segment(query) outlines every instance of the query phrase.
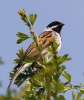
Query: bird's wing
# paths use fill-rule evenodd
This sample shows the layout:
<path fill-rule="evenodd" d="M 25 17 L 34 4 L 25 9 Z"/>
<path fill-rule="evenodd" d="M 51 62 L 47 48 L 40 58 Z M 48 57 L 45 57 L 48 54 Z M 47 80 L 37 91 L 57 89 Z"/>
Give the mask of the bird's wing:
<path fill-rule="evenodd" d="M 35 47 L 36 43 L 34 41 L 31 45 L 30 43 L 30 46 L 28 47 L 23 55 L 20 60 L 17 66 L 15 67 L 17 68 L 21 66 L 26 56 L 28 56 L 32 57 L 36 56 L 39 52 L 37 49 L 33 48 L 32 44 L 33 46 L 34 45 Z M 39 39 L 40 38 L 38 45 L 41 45 L 43 42 L 43 46 L 42 49 L 45 49 L 47 45 L 48 46 L 50 43 L 50 41 L 52 40 L 51 36 L 52 38 L 52 32 L 51 31 L 47 32 L 49 31 L 45 31 L 43 32 L 39 35 Z"/>
<path fill-rule="evenodd" d="M 36 45 L 36 44 L 34 41 L 27 49 L 22 57 L 20 61 L 16 67 L 18 67 L 18 70 L 17 71 L 10 81 L 9 85 L 8 86 L 8 90 L 14 80 L 16 79 L 19 74 L 25 70 L 25 68 L 29 67 L 31 64 L 30 62 L 28 66 L 27 64 L 23 65 L 22 63 L 24 60 L 26 56 L 34 57 L 34 56 L 38 55 L 39 51 L 36 49 L 32 47 L 32 45 Z M 52 32 L 46 32 L 48 31 L 41 33 L 41 35 L 39 35 L 40 40 L 39 41 L 38 45 L 41 45 L 43 42 L 43 46 L 42 49 L 44 49 L 48 46 L 49 46 L 51 40 L 52 42 Z M 24 68 L 23 69 L 23 67 L 24 67 Z"/>

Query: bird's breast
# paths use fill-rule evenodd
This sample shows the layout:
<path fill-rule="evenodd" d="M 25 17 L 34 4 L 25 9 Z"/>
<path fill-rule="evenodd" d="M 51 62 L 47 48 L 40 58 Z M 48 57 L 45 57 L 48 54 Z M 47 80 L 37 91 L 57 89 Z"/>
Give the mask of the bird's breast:
<path fill-rule="evenodd" d="M 62 41 L 61 40 L 61 36 L 58 34 L 60 33 L 58 33 L 54 31 L 53 33 L 52 31 L 52 38 L 55 38 L 57 44 L 59 44 L 58 48 L 57 49 L 58 53 L 61 47 Z"/>

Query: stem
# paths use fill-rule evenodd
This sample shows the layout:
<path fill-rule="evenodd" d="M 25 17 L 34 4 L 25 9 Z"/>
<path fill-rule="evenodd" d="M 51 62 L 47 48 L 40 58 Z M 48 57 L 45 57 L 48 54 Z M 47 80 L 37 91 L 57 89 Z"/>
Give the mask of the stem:
<path fill-rule="evenodd" d="M 51 94 L 50 96 L 51 91 L 49 85 L 50 87 L 50 78 L 48 77 L 46 77 L 47 89 L 48 94 L 47 99 L 48 100 L 52 100 Z"/>

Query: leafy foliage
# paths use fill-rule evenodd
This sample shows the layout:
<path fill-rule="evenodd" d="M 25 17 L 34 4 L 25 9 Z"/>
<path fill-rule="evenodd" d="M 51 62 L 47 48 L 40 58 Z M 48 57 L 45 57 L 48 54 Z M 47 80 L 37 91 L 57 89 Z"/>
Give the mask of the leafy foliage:
<path fill-rule="evenodd" d="M 51 99 L 58 100 L 66 100 L 63 94 L 69 90 L 74 89 L 80 90 L 79 91 L 76 97 L 76 95 L 72 91 L 72 99 L 75 100 L 84 100 L 80 97 L 83 95 L 84 91 L 83 86 L 84 88 L 84 85 L 82 84 L 73 86 L 71 83 L 71 78 L 72 78 L 70 74 L 66 71 L 65 72 L 66 67 L 62 64 L 65 62 L 71 60 L 71 58 L 67 56 L 69 55 L 67 54 L 66 54 L 62 56 L 58 56 L 57 50 L 58 46 L 54 40 L 52 40 L 51 45 L 46 50 L 52 54 L 52 57 L 46 57 L 41 53 L 42 47 L 42 45 L 39 46 L 38 44 L 39 38 L 38 36 L 35 36 L 33 26 L 35 21 L 37 17 L 37 15 L 35 14 L 31 14 L 28 16 L 26 16 L 26 12 L 23 8 L 23 10 L 21 10 L 17 13 L 21 16 L 21 18 L 26 24 L 29 28 L 30 32 L 30 36 L 27 35 L 23 33 L 19 32 L 18 32 L 17 36 L 19 37 L 19 41 L 18 39 L 17 43 L 21 43 L 22 42 L 30 37 L 34 40 L 36 44 L 31 46 L 39 51 L 39 58 L 40 60 L 29 57 L 28 56 L 26 57 L 25 58 L 23 62 L 24 64 L 32 62 L 30 63 L 32 63 L 31 67 L 28 68 L 23 72 L 16 78 L 14 83 L 17 87 L 21 86 L 24 81 L 25 83 L 25 79 L 26 81 L 27 79 L 25 87 L 20 91 L 19 95 L 17 100 L 23 99 L 24 100 L 53 100 Z M 24 54 L 24 50 L 22 49 L 21 49 L 15 54 L 19 57 L 14 60 L 17 65 L 19 61 L 20 61 L 23 54 Z M 10 74 L 10 78 L 12 78 L 16 72 L 18 70 L 14 68 Z M 65 78 L 67 80 L 64 82 L 61 81 L 61 76 Z"/>
<path fill-rule="evenodd" d="M 84 100 L 84 98 L 80 97 L 84 94 L 82 92 L 78 92 L 77 95 L 76 97 L 76 95 L 73 91 L 72 93 L 72 100 Z"/>
<path fill-rule="evenodd" d="M 35 14 L 30 14 L 29 17 L 28 17 L 31 24 L 34 25 L 35 19 L 36 21 L 37 15 Z"/>
<path fill-rule="evenodd" d="M 18 64 L 20 60 L 24 53 L 24 49 L 22 48 L 18 50 L 18 54 L 17 52 L 16 54 L 18 58 L 14 59 L 14 63 L 17 64 Z"/>
<path fill-rule="evenodd" d="M 16 43 L 18 44 L 29 38 L 28 35 L 24 34 L 25 33 L 18 32 L 18 34 L 16 34 L 19 38 Z"/>
<path fill-rule="evenodd" d="M 64 74 L 62 74 L 63 77 L 67 79 L 68 82 L 72 81 L 71 80 L 71 75 L 69 74 L 65 71 Z"/>

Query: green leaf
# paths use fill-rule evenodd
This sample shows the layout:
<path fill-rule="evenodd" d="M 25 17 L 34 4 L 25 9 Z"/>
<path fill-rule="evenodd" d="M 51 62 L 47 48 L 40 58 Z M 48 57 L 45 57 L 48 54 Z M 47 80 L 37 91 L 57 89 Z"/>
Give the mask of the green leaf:
<path fill-rule="evenodd" d="M 56 51 L 59 45 L 59 43 L 58 45 L 55 39 L 54 39 L 52 43 L 53 49 Z"/>
<path fill-rule="evenodd" d="M 71 75 L 65 71 L 64 74 L 61 75 L 68 80 L 70 83 L 71 79 Z"/>
<path fill-rule="evenodd" d="M 65 84 L 64 82 L 65 86 L 69 84 L 69 82 L 65 82 Z"/>
<path fill-rule="evenodd" d="M 50 46 L 48 48 L 47 46 L 47 51 L 53 54 L 54 52 L 53 48 Z"/>
<path fill-rule="evenodd" d="M 28 56 L 26 56 L 24 63 L 29 63 L 37 61 L 35 59 Z"/>
<path fill-rule="evenodd" d="M 19 32 L 17 33 L 19 34 L 16 34 L 18 38 L 19 36 L 19 38 L 16 43 L 18 44 L 31 37 L 29 37 L 29 36 L 23 33 Z"/>
<path fill-rule="evenodd" d="M 36 21 L 37 15 L 35 14 L 30 14 L 28 18 L 29 18 L 29 22 L 30 21 L 33 26 L 35 21 L 35 19 Z"/>
<path fill-rule="evenodd" d="M 78 92 L 77 96 L 77 100 L 79 100 L 82 95 L 82 92 Z"/>
<path fill-rule="evenodd" d="M 65 84 L 59 80 L 58 81 L 54 80 L 56 81 L 53 81 L 54 89 L 54 91 L 60 93 L 64 93 L 64 90 Z"/>
<path fill-rule="evenodd" d="M 65 56 L 59 56 L 57 60 L 58 63 L 61 64 L 64 62 L 71 60 L 71 58 L 68 58 L 68 54 L 63 55 Z"/>
<path fill-rule="evenodd" d="M 54 39 L 53 39 L 51 43 L 51 46 L 50 46 L 46 49 L 53 54 L 57 54 L 57 49 L 59 45 L 58 45 Z"/>
<path fill-rule="evenodd" d="M 18 70 L 13 68 L 12 72 L 9 72 L 9 76 L 12 78 L 16 72 Z"/>
<path fill-rule="evenodd" d="M 25 40 L 22 39 L 18 39 L 16 43 L 19 44 Z"/>
<path fill-rule="evenodd" d="M 19 52 L 15 54 L 19 57 L 15 59 L 14 58 L 14 63 L 17 63 L 15 64 L 19 63 L 20 60 L 24 53 L 24 49 L 22 48 L 17 51 Z"/>
<path fill-rule="evenodd" d="M 83 94 L 84 92 L 84 88 L 81 88 L 80 90 Z"/>
<path fill-rule="evenodd" d="M 36 74 L 33 78 L 35 82 L 36 80 L 35 84 L 36 83 L 40 85 L 42 85 L 44 81 L 44 78 L 42 74 L 40 73 L 38 74 Z"/>
<path fill-rule="evenodd" d="M 63 65 L 59 67 L 59 75 L 63 74 L 61 73 L 67 68 Z"/>
<path fill-rule="evenodd" d="M 19 52 L 15 54 L 19 57 L 17 58 L 21 58 L 24 53 L 24 49 L 22 48 L 17 51 Z"/>
<path fill-rule="evenodd" d="M 73 91 L 72 94 L 72 100 L 75 100 L 76 96 L 76 93 L 75 95 Z"/>
<path fill-rule="evenodd" d="M 80 86 L 76 85 L 73 87 L 76 89 L 80 88 Z"/>

